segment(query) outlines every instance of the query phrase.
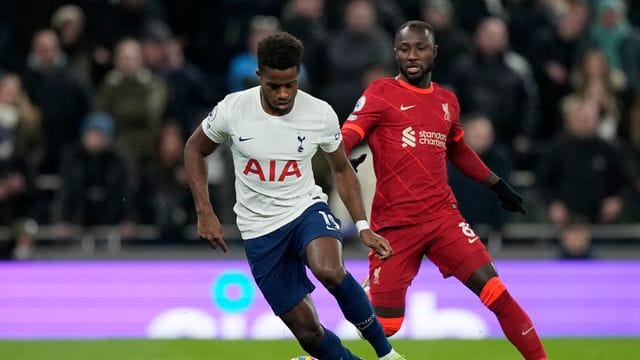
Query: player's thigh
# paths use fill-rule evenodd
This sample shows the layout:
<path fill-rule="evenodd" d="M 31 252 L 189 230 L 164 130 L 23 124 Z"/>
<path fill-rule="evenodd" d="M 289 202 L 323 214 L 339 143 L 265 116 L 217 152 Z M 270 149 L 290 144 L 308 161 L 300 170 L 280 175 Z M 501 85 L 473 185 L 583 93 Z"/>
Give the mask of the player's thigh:
<path fill-rule="evenodd" d="M 291 247 L 293 232 L 286 227 L 261 237 L 245 241 L 245 251 L 256 283 L 267 301 L 276 315 L 280 316 L 300 303 L 315 287 L 307 277 L 305 266 L 302 260 Z"/>
<path fill-rule="evenodd" d="M 439 269 L 444 278 L 454 276 L 464 283 L 466 283 L 472 274 L 478 269 L 492 261 L 487 249 L 483 242 L 457 210 L 449 210 L 446 217 L 443 217 L 438 235 L 430 245 L 426 253 L 426 255 Z"/>
<path fill-rule="evenodd" d="M 300 223 L 295 229 L 296 247 L 296 251 L 301 258 L 305 261 L 313 271 L 325 269 L 329 268 L 333 269 L 343 266 L 342 249 L 343 245 L 340 230 L 340 221 L 332 213 L 326 203 L 322 202 L 313 205 L 306 210 L 300 218 Z"/>
<path fill-rule="evenodd" d="M 373 253 L 369 253 L 369 274 L 370 294 L 372 305 L 378 308 L 403 308 L 407 289 L 419 271 L 426 245 L 427 234 L 423 232 L 420 225 L 408 226 L 382 230 L 378 233 L 389 240 L 394 252 L 393 256 L 384 260 L 378 259 Z"/>
<path fill-rule="evenodd" d="M 306 256 L 308 265 L 315 277 L 319 280 L 326 286 L 336 285 L 346 276 L 346 271 L 343 264 L 342 251 L 342 243 L 336 238 L 328 236 L 323 236 L 313 239 L 306 247 Z"/>

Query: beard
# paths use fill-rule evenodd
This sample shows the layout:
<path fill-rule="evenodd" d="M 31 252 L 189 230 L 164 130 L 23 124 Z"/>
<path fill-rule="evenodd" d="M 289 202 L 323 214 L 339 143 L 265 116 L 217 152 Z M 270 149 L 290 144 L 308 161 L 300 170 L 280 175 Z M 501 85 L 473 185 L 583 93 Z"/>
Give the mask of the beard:
<path fill-rule="evenodd" d="M 398 67 L 402 76 L 411 84 L 417 86 L 419 85 L 427 79 L 431 73 L 433 69 L 433 61 L 427 63 L 425 67 L 420 67 L 419 71 L 415 73 L 410 73 L 407 68 L 408 64 L 404 66 L 400 66 L 398 63 Z"/>

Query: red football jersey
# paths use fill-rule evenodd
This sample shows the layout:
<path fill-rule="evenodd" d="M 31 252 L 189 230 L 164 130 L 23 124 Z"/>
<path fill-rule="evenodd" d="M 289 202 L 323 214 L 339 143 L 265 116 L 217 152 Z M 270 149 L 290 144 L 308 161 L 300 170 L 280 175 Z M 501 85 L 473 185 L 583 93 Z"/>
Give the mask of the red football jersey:
<path fill-rule="evenodd" d="M 376 191 L 373 202 L 371 219 L 373 229 L 424 222 L 425 218 L 444 208 L 456 207 L 456 199 L 448 183 L 446 162 L 447 152 L 447 143 L 462 140 L 463 134 L 459 119 L 460 110 L 456 94 L 434 83 L 428 88 L 419 88 L 397 78 L 385 78 L 374 82 L 369 85 L 342 127 L 342 132 L 345 139 L 345 149 L 348 154 L 356 143 L 347 139 L 354 139 L 354 131 L 358 137 L 358 141 L 366 138 L 371 149 L 374 159 L 374 170 L 377 178 Z"/>

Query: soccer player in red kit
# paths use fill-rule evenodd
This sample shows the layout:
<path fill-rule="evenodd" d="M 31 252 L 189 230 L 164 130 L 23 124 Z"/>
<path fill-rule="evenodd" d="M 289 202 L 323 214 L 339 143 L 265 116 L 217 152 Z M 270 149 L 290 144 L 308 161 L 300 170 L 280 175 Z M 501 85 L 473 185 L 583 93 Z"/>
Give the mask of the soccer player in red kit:
<path fill-rule="evenodd" d="M 399 76 L 377 80 L 369 85 L 342 127 L 343 140 L 347 153 L 366 138 L 373 154 L 373 163 L 377 180 L 371 215 L 372 229 L 390 241 L 396 255 L 383 261 L 370 254 L 368 284 L 372 305 L 388 337 L 399 331 L 404 318 L 406 290 L 418 272 L 423 256 L 428 257 L 439 269 L 444 277 L 455 276 L 478 296 L 481 302 L 495 314 L 506 336 L 526 359 L 535 360 L 548 359 L 531 320 L 509 293 L 499 277 L 487 249 L 459 212 L 456 199 L 447 182 L 446 158 L 450 160 L 465 175 L 487 186 L 497 194 L 503 209 L 525 213 L 523 198 L 506 182 L 491 171 L 465 142 L 459 119 L 460 110 L 456 94 L 430 81 L 437 50 L 433 29 L 426 22 L 410 21 L 401 26 L 395 34 L 394 50 Z"/>

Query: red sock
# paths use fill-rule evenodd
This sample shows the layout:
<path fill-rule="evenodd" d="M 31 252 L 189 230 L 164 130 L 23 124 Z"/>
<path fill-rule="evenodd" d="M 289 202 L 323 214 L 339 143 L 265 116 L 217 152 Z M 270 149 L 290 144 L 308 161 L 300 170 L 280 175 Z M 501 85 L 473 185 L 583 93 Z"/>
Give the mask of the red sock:
<path fill-rule="evenodd" d="M 547 356 L 530 318 L 508 292 L 498 277 L 494 277 L 484 287 L 480 295 L 482 301 L 496 316 L 508 340 L 516 347 L 526 360 L 546 360 Z"/>

